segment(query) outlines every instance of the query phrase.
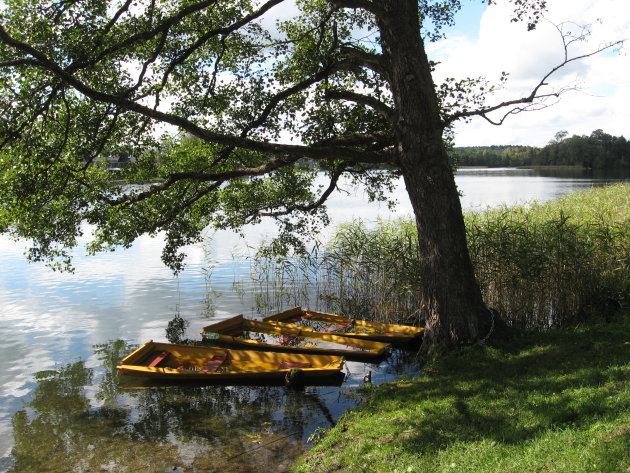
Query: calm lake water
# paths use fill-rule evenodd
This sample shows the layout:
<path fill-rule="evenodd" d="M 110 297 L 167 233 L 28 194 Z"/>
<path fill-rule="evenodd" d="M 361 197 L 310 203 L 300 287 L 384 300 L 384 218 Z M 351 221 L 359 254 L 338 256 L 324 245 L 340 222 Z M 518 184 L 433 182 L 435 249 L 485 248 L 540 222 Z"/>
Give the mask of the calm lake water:
<path fill-rule="evenodd" d="M 54 273 L 42 266 L 24 262 L 23 246 L 0 235 L 0 306 L 0 360 L 0 471 L 31 472 L 140 472 L 283 471 L 308 445 L 307 439 L 319 428 L 329 428 L 347 408 L 357 405 L 359 397 L 353 392 L 370 370 L 375 384 L 404 373 L 418 375 L 419 367 L 412 353 L 400 352 L 379 366 L 348 362 L 347 380 L 341 388 L 311 387 L 300 393 L 280 387 L 196 387 L 141 390 L 117 380 L 114 367 L 120 358 L 148 339 L 164 340 L 167 323 L 177 312 L 191 323 L 186 335 L 196 339 L 202 326 L 238 313 L 258 318 L 256 293 L 261 290 L 248 277 L 251 268 L 245 258 L 264 237 L 273 233 L 273 225 L 268 222 L 245 230 L 245 240 L 227 231 L 208 236 L 207 243 L 187 249 L 187 269 L 176 278 L 160 263 L 161 239 L 142 237 L 130 249 L 88 258 L 77 250 L 74 274 Z M 580 172 L 503 169 L 460 170 L 456 177 L 465 209 L 481 209 L 501 204 L 553 199 L 576 190 L 628 179 L 628 175 L 590 175 Z M 328 204 L 333 225 L 356 218 L 373 221 L 411 213 L 404 189 L 399 184 L 394 195 L 399 203 L 393 212 L 383 205 L 367 203 L 362 191 L 351 189 Z M 316 297 L 301 303 L 317 310 Z"/>

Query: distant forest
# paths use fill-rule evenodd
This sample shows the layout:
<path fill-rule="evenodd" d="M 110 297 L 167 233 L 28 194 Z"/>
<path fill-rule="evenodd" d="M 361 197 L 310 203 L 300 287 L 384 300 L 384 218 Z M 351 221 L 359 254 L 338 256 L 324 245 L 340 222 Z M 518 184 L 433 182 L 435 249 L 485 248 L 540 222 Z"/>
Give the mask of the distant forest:
<path fill-rule="evenodd" d="M 592 132 L 590 136 L 582 136 L 574 135 L 568 138 L 568 132 L 560 130 L 547 145 L 541 148 L 528 146 L 496 146 L 454 147 L 450 154 L 456 166 L 480 166 L 497 167 L 573 165 L 591 169 L 630 169 L 630 142 L 623 137 L 611 136 L 600 129 Z"/>

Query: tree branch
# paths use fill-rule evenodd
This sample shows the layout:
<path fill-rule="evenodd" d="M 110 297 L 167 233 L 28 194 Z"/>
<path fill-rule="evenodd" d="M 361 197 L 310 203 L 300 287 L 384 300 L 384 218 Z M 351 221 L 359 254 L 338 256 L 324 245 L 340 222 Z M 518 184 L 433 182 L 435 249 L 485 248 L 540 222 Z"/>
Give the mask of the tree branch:
<path fill-rule="evenodd" d="M 286 166 L 291 165 L 297 161 L 300 157 L 285 157 L 271 159 L 261 166 L 250 168 L 241 168 L 230 171 L 215 173 L 196 172 L 194 171 L 175 173 L 171 174 L 162 182 L 152 185 L 146 190 L 137 194 L 128 194 L 116 199 L 105 199 L 108 204 L 113 206 L 120 205 L 126 205 L 138 202 L 144 200 L 169 188 L 176 183 L 184 180 L 206 182 L 223 182 L 230 179 L 236 178 L 251 177 L 263 175 Z"/>
<path fill-rule="evenodd" d="M 331 180 L 327 188 L 322 194 L 318 200 L 307 205 L 299 205 L 299 204 L 287 206 L 282 210 L 265 212 L 261 211 L 255 211 L 247 218 L 248 222 L 259 217 L 279 217 L 288 215 L 296 211 L 301 211 L 305 212 L 314 210 L 324 205 L 327 200 L 336 188 L 339 179 L 345 170 L 345 166 L 342 166 L 334 172 L 331 177 Z"/>
<path fill-rule="evenodd" d="M 300 145 L 292 145 L 261 141 L 246 138 L 238 136 L 219 133 L 202 128 L 186 118 L 173 114 L 159 111 L 121 96 L 100 91 L 84 83 L 52 61 L 45 55 L 31 46 L 11 37 L 0 24 L 0 40 L 15 49 L 33 57 L 37 60 L 38 66 L 48 71 L 57 77 L 63 82 L 87 97 L 99 102 L 113 104 L 125 110 L 137 113 L 157 121 L 173 125 L 205 141 L 257 151 L 274 155 L 290 155 L 296 157 L 307 157 L 313 159 L 345 159 L 357 162 L 382 162 L 386 158 L 377 152 L 366 152 L 344 147 L 312 147 Z"/>
<path fill-rule="evenodd" d="M 366 0 L 329 0 L 329 4 L 330 3 L 338 8 L 361 9 L 368 11 L 378 16 L 383 14 L 382 9 L 372 1 Z"/>
<path fill-rule="evenodd" d="M 310 78 L 304 80 L 286 89 L 279 92 L 271 97 L 269 101 L 259 116 L 250 122 L 244 127 L 239 135 L 241 138 L 245 138 L 249 132 L 263 124 L 278 105 L 287 98 L 306 89 L 317 82 L 331 75 L 339 69 L 335 66 L 329 66 L 316 74 Z M 226 158 L 232 152 L 236 146 L 232 145 L 223 150 L 220 154 L 215 163 Z"/>
<path fill-rule="evenodd" d="M 169 64 L 162 79 L 162 87 L 164 87 L 171 73 L 177 66 L 182 64 L 197 50 L 211 38 L 217 36 L 226 36 L 256 19 L 260 17 L 273 7 L 283 2 L 285 0 L 269 0 L 254 12 L 242 18 L 238 21 L 226 27 L 214 29 L 207 32 L 200 37 L 180 55 Z"/>
<path fill-rule="evenodd" d="M 528 110 L 532 107 L 515 107 L 504 115 L 500 121 L 494 121 L 488 118 L 486 114 L 508 107 L 525 104 L 534 104 L 536 100 L 552 97 L 558 97 L 563 93 L 574 88 L 563 88 L 556 92 L 544 94 L 539 94 L 540 89 L 544 86 L 548 85 L 547 80 L 556 72 L 573 62 L 588 58 L 610 49 L 622 46 L 626 40 L 621 40 L 606 44 L 597 48 L 596 50 L 574 57 L 569 57 L 568 48 L 574 42 L 583 40 L 590 34 L 586 32 L 578 36 L 571 36 L 569 41 L 567 41 L 568 36 L 562 30 L 561 26 L 554 25 L 562 37 L 564 52 L 564 59 L 561 63 L 554 67 L 546 74 L 542 78 L 534 87 L 529 95 L 516 99 L 502 102 L 493 106 L 485 107 L 474 110 L 458 112 L 445 119 L 445 126 L 459 119 L 474 116 L 480 116 L 495 125 L 500 125 L 508 116 Z"/>
<path fill-rule="evenodd" d="M 386 79 L 388 79 L 388 73 L 384 63 L 384 59 L 382 55 L 368 52 L 361 49 L 349 46 L 340 46 L 340 52 L 351 60 L 348 64 L 363 66 L 377 73 Z"/>
<path fill-rule="evenodd" d="M 170 30 L 173 26 L 187 17 L 217 3 L 217 0 L 206 0 L 189 5 L 163 21 L 159 25 L 152 29 L 147 31 L 143 31 L 131 36 L 124 40 L 104 50 L 99 54 L 90 60 L 78 61 L 72 64 L 68 67 L 68 71 L 71 72 L 87 67 L 93 66 L 109 55 L 127 47 L 131 46 L 138 42 L 149 41 L 157 36 Z"/>
<path fill-rule="evenodd" d="M 151 57 L 144 62 L 142 68 L 135 85 L 127 89 L 124 94 L 125 95 L 129 96 L 141 87 L 144 81 L 144 78 L 148 70 L 149 66 L 155 62 L 158 58 L 164 47 L 168 36 L 168 29 L 162 35 L 158 44 L 156 48 Z"/>
<path fill-rule="evenodd" d="M 114 132 L 116 125 L 120 116 L 120 112 L 116 107 L 114 111 L 113 117 L 108 126 L 103 137 L 99 139 L 100 130 L 96 131 L 94 140 L 96 144 L 94 151 L 86 158 L 85 162 L 81 168 L 81 172 L 85 172 L 96 158 L 99 156 Z"/>
<path fill-rule="evenodd" d="M 53 101 L 62 89 L 61 84 L 55 84 L 43 103 L 35 109 L 33 113 L 29 116 L 15 129 L 7 133 L 6 137 L 0 144 L 0 150 L 4 148 L 10 141 L 21 135 L 22 131 L 35 121 L 39 117 L 49 109 Z"/>
<path fill-rule="evenodd" d="M 25 66 L 29 66 L 38 65 L 37 61 L 30 59 L 24 58 L 22 59 L 18 59 L 3 61 L 0 62 L 0 68 L 9 67 Z"/>
<path fill-rule="evenodd" d="M 376 98 L 349 91 L 327 89 L 325 93 L 326 98 L 350 101 L 360 104 L 366 105 L 372 108 L 381 114 L 388 122 L 393 123 L 394 119 L 394 110 L 387 105 Z"/>
<path fill-rule="evenodd" d="M 535 104 L 530 104 L 526 106 L 522 107 L 517 107 L 513 108 L 508 111 L 498 120 L 494 120 L 489 117 L 485 114 L 480 114 L 479 116 L 487 121 L 491 124 L 497 126 L 501 126 L 507 118 L 511 115 L 515 115 L 524 112 L 541 110 L 549 107 L 553 104 L 547 104 L 537 103 Z"/>
<path fill-rule="evenodd" d="M 311 146 L 329 146 L 333 145 L 348 146 L 365 146 L 379 144 L 383 147 L 390 146 L 393 144 L 394 140 L 393 136 L 389 133 L 385 132 L 374 132 L 369 134 L 358 134 L 338 136 L 316 142 Z"/>
<path fill-rule="evenodd" d="M 161 219 L 157 221 L 151 226 L 150 233 L 158 231 L 158 230 L 171 222 L 180 214 L 185 210 L 190 207 L 202 198 L 210 193 L 219 189 L 224 182 L 220 181 L 213 183 L 204 189 L 195 193 L 193 196 L 185 200 L 181 200 L 179 204 L 174 207 L 170 208 L 167 214 L 163 215 Z"/>
<path fill-rule="evenodd" d="M 111 19 L 105 26 L 99 35 L 100 39 L 104 38 L 111 30 L 115 25 L 119 19 L 130 7 L 133 0 L 126 0 L 125 4 L 120 7 Z"/>

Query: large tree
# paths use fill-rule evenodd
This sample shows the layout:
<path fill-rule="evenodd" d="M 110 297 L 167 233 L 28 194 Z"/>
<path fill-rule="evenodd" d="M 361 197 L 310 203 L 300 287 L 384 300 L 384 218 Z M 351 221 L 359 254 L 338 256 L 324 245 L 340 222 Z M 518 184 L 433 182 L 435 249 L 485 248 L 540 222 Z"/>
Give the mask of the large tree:
<path fill-rule="evenodd" d="M 475 79 L 450 80 L 436 85 L 424 44 L 439 37 L 459 7 L 460 0 L 297 0 L 298 14 L 267 31 L 265 18 L 295 4 L 288 0 L 5 0 L 0 10 L 0 230 L 31 241 L 30 259 L 66 264 L 69 249 L 87 227 L 92 234 L 91 252 L 130 245 L 139 234 L 165 232 L 164 261 L 177 270 L 182 264 L 181 246 L 198 241 L 204 227 L 237 228 L 265 217 L 278 219 L 280 246 L 299 244 L 298 236 L 325 217 L 325 202 L 345 173 L 364 183 L 375 198 L 385 197 L 393 179 L 402 175 L 416 218 L 421 256 L 418 269 L 422 283 L 423 306 L 419 308 L 426 320 L 425 351 L 456 346 L 484 338 L 494 324 L 483 302 L 468 254 L 460 202 L 444 141 L 445 130 L 456 120 L 504 110 L 502 117 L 539 105 L 544 98 L 559 94 L 546 86 L 552 72 L 577 58 L 568 56 L 568 47 L 575 38 L 564 35 L 566 57 L 524 96 L 494 104 L 484 100 L 483 81 Z M 534 29 L 544 8 L 544 0 L 513 0 L 515 17 Z M 137 158 L 117 176 L 107 172 L 98 162 L 125 153 Z M 318 172 L 328 176 L 328 185 L 315 189 L 311 186 Z M 315 170 L 304 170 L 298 162 L 316 163 Z"/>

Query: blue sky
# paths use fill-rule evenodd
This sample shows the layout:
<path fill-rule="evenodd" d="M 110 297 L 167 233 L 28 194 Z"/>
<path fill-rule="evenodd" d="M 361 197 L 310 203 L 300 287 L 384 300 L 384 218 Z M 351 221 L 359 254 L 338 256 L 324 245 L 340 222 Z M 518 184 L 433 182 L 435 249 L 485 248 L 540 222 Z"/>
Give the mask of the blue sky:
<path fill-rule="evenodd" d="M 446 30 L 447 34 L 454 34 L 466 36 L 472 40 L 477 38 L 479 34 L 479 28 L 482 15 L 488 6 L 480 1 L 466 0 L 462 0 L 462 9 L 457 13 L 455 18 L 456 22 L 454 26 Z"/>

